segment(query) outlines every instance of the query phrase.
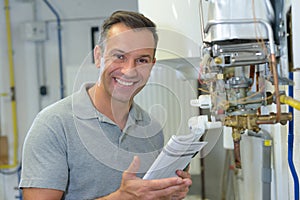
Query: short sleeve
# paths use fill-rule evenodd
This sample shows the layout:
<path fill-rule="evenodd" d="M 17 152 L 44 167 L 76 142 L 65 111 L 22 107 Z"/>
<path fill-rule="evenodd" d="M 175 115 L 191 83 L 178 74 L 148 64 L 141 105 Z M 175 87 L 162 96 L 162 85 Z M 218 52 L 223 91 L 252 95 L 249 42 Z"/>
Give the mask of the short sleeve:
<path fill-rule="evenodd" d="M 26 137 L 23 148 L 22 163 L 22 171 L 21 175 L 20 188 L 32 187 L 41 188 L 55 189 L 65 191 L 67 186 L 68 180 L 68 169 L 66 147 L 67 149 L 66 140 L 64 134 L 64 130 L 61 122 L 58 117 L 53 116 L 45 118 L 40 114 L 35 120 Z"/>

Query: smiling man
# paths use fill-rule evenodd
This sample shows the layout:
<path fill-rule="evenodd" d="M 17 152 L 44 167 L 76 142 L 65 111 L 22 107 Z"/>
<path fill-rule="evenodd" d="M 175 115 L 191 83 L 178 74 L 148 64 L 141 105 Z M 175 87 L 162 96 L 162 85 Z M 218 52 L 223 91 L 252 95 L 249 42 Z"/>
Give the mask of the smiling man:
<path fill-rule="evenodd" d="M 106 45 L 102 45 L 103 51 L 100 46 L 96 46 L 94 52 L 94 56 L 98 67 L 104 67 L 100 84 L 96 84 L 88 91 L 96 108 L 101 112 L 117 123 L 120 129 L 123 129 L 127 120 L 127 116 L 133 102 L 133 98 L 145 85 L 150 75 L 151 70 L 155 62 L 155 50 L 156 42 L 152 33 L 147 29 L 137 28 L 134 30 L 122 23 L 118 23 L 111 27 L 107 35 L 107 39 L 103 41 Z M 100 66 L 101 53 L 103 52 L 104 66 Z M 110 107 L 113 109 L 105 109 Z M 154 29 L 151 26 L 149 29 Z"/>
<path fill-rule="evenodd" d="M 163 147 L 163 137 L 160 125 L 147 113 L 134 103 L 134 97 L 146 84 L 155 61 L 155 53 L 158 39 L 154 23 L 144 16 L 138 13 L 125 11 L 116 11 L 103 24 L 99 43 L 94 50 L 95 65 L 102 71 L 97 82 L 93 84 L 84 84 L 78 92 L 46 108 L 38 114 L 25 139 L 22 162 L 22 174 L 20 187 L 23 191 L 24 200 L 95 199 L 113 200 L 154 199 L 182 199 L 186 196 L 189 187 L 192 183 L 188 172 L 177 170 L 177 177 L 154 180 L 145 180 L 141 179 Z"/>

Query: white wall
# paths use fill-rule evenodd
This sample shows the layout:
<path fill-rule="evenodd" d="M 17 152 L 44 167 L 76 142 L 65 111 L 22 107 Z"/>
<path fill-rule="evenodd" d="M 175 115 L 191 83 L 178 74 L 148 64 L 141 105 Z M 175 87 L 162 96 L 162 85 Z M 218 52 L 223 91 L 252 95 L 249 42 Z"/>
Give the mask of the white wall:
<path fill-rule="evenodd" d="M 35 42 L 24 40 L 22 25 L 26 22 L 34 20 L 33 3 L 23 1 L 11 0 L 10 5 L 11 27 L 13 44 L 15 77 L 17 110 L 19 139 L 19 158 L 24 138 L 34 118 L 40 109 L 60 99 L 58 54 L 57 39 L 57 28 L 55 18 L 53 14 L 43 1 L 34 0 L 31 2 L 36 2 L 36 19 L 46 23 L 47 33 L 47 40 L 37 46 Z M 65 74 L 67 66 L 72 66 L 79 67 L 83 60 L 91 50 L 90 26 L 100 26 L 103 19 L 114 11 L 120 9 L 137 11 L 137 0 L 130 0 L 122 3 L 118 0 L 66 0 L 62 1 L 56 0 L 48 0 L 60 15 L 62 22 L 62 33 L 63 63 Z M 7 39 L 4 9 L 0 13 L 0 93 L 5 93 L 9 92 L 9 76 L 7 46 Z M 1 97 L 0 100 L 1 105 L 0 110 L 3 135 L 9 135 L 10 143 L 10 155 L 12 152 L 12 132 L 10 97 Z M 18 191 L 13 189 L 18 185 L 17 175 L 0 175 L 0 200 L 10 200 L 15 199 L 15 195 L 18 195 Z M 39 89 L 38 80 L 45 83 L 48 88 L 48 95 L 43 97 L 39 96 Z M 43 68 L 45 71 L 45 79 L 40 75 L 38 79 L 38 71 L 42 75 Z M 40 59 L 44 50 L 44 61 Z M 36 47 L 38 52 L 39 58 L 36 57 Z M 2 9 L 5 1 L 1 1 Z"/>

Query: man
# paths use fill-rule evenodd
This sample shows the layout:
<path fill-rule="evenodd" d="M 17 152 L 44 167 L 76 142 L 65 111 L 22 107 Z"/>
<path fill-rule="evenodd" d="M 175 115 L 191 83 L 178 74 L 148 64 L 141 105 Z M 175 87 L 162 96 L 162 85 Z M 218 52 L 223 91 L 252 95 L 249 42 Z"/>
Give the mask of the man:
<path fill-rule="evenodd" d="M 154 23 L 142 15 L 134 12 L 122 11 L 116 11 L 103 24 L 100 40 L 100 44 L 95 47 L 94 52 L 95 64 L 102 71 L 96 84 L 85 84 L 79 91 L 47 108 L 38 114 L 25 140 L 23 152 L 22 173 L 20 185 L 25 200 L 92 199 L 114 200 L 151 199 L 183 199 L 188 192 L 188 188 L 192 183 L 188 172 L 177 170 L 177 177 L 155 180 L 143 180 L 142 177 L 163 147 L 163 136 L 159 124 L 137 105 L 133 102 L 133 97 L 144 87 L 150 75 L 151 70 L 155 62 L 155 51 L 158 39 Z"/>

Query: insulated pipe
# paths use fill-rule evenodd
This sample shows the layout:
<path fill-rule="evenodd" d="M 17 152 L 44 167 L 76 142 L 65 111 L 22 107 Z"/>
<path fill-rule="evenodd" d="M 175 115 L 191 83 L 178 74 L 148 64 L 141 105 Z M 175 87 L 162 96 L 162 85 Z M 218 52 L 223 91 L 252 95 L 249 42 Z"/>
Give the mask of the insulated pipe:
<path fill-rule="evenodd" d="M 272 176 L 271 161 L 272 139 L 268 133 L 264 132 L 262 134 L 262 138 L 264 139 L 263 144 L 263 157 L 262 176 L 262 183 L 263 181 L 262 189 L 263 195 L 262 193 L 263 198 L 261 199 L 266 200 L 271 199 L 271 186 Z"/>
<path fill-rule="evenodd" d="M 271 198 L 271 187 L 272 175 L 271 160 L 272 150 L 271 152 L 272 144 L 272 139 L 269 133 L 263 130 L 262 130 L 258 133 L 248 131 L 248 135 L 251 136 L 259 137 L 263 139 L 262 146 L 263 146 L 262 159 L 263 163 L 262 164 L 262 199 L 265 200 L 270 200 Z"/>
<path fill-rule="evenodd" d="M 44 1 L 49 8 L 55 16 L 57 21 L 57 25 L 58 41 L 59 60 L 60 78 L 60 95 L 61 99 L 64 98 L 64 85 L 63 72 L 62 55 L 62 48 L 61 31 L 61 22 L 59 14 L 57 12 L 50 3 L 46 0 L 44 0 Z"/>
<path fill-rule="evenodd" d="M 6 20 L 6 25 L 7 39 L 8 51 L 9 71 L 10 80 L 11 100 L 12 117 L 13 129 L 13 162 L 12 164 L 4 165 L 0 165 L 0 169 L 2 169 L 15 168 L 18 164 L 18 135 L 17 114 L 16 104 L 15 89 L 15 82 L 14 71 L 13 52 L 12 45 L 11 28 L 9 0 L 5 0 L 4 2 L 5 6 L 4 5 Z"/>
<path fill-rule="evenodd" d="M 289 107 L 289 112 L 292 113 L 293 118 L 289 121 L 288 136 L 288 162 L 289 166 L 294 182 L 294 198 L 295 200 L 299 200 L 299 182 L 297 174 L 293 161 L 293 153 L 294 135 L 294 109 L 291 107 Z M 289 97 L 290 95 L 293 99 L 294 94 L 293 87 L 291 86 L 289 86 Z M 293 72 L 290 72 L 289 78 L 293 81 Z"/>

